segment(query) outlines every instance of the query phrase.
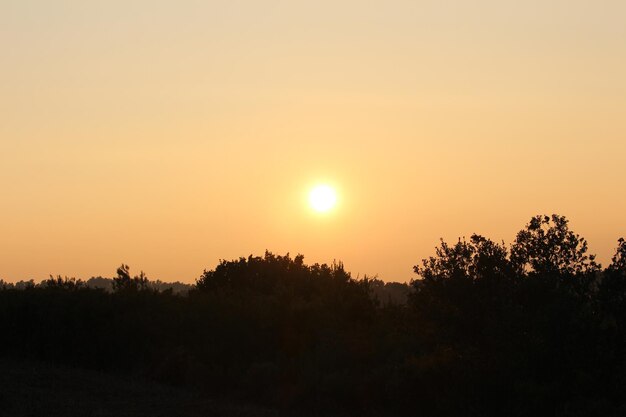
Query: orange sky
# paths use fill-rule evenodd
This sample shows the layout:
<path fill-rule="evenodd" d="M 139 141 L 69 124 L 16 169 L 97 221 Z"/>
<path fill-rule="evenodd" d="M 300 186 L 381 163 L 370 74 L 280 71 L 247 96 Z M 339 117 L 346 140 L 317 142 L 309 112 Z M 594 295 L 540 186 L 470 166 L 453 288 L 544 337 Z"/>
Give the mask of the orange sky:
<path fill-rule="evenodd" d="M 413 278 L 412 265 L 432 254 L 440 236 L 450 240 L 476 232 L 509 243 L 534 213 L 566 214 L 574 230 L 589 239 L 590 248 L 606 265 L 619 236 L 626 236 L 624 177 L 626 142 L 626 1 L 433 1 L 325 1 L 62 1 L 8 0 L 0 3 L 0 190 L 0 278 L 11 281 L 57 274 L 87 278 L 94 275 L 111 276 L 122 262 L 154 279 L 192 281 L 220 260 L 264 252 L 304 254 L 307 262 L 343 261 L 349 271 L 402 282 Z M 319 181 L 336 185 L 340 200 L 335 211 L 317 216 L 306 206 L 306 192 Z"/>

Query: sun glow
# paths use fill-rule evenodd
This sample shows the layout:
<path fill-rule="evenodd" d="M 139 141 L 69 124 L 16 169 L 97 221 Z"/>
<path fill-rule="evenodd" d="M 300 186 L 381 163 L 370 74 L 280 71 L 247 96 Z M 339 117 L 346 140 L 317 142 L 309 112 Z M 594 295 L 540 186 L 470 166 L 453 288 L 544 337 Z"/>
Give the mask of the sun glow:
<path fill-rule="evenodd" d="M 337 196 L 335 190 L 331 187 L 327 185 L 318 185 L 311 190 L 309 194 L 309 202 L 311 207 L 316 211 L 321 213 L 330 211 L 336 204 L 337 200 Z"/>

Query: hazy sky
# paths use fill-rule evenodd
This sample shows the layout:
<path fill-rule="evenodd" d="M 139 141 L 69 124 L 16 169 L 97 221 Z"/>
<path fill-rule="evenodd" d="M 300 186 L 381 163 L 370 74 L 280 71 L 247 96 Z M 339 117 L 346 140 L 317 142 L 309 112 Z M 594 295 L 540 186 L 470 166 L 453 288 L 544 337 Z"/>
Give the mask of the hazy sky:
<path fill-rule="evenodd" d="M 343 260 L 349 271 L 403 282 L 413 277 L 412 266 L 431 254 L 440 237 L 450 240 L 476 232 L 509 243 L 534 213 L 563 213 L 606 265 L 620 236 L 626 236 L 626 6 L 625 0 L 425 1 L 316 0 L 312 1 L 0 0 L 0 278 L 11 281 L 57 274 L 87 278 L 94 275 L 111 276 L 122 261 L 153 279 L 192 281 L 220 260 L 265 252 L 304 254 L 307 263 Z M 336 185 L 340 204 L 331 214 L 317 216 L 306 206 L 306 192 L 319 181 Z"/>

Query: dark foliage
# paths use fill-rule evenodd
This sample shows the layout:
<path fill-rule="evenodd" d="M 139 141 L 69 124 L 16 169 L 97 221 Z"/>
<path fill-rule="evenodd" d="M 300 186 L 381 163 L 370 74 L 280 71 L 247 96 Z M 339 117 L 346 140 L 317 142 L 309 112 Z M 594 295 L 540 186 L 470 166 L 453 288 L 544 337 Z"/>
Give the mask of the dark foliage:
<path fill-rule="evenodd" d="M 570 231 L 564 216 L 534 216 L 510 247 L 475 234 L 452 245 L 442 241 L 435 254 L 414 268 L 418 277 L 410 285 L 352 278 L 341 263 L 306 265 L 301 254 L 293 258 L 271 254 L 221 262 L 212 270 L 205 271 L 186 297 L 153 284 L 143 273 L 132 278 L 127 265 L 121 265 L 112 281 L 98 277 L 85 282 L 54 276 L 38 285 L 29 282 L 14 286 L 0 281 L 0 331 L 4 336 L 0 354 L 24 356 L 93 369 L 131 373 L 176 385 L 283 408 L 338 410 L 354 414 L 371 413 L 437 416 L 567 416 L 624 416 L 626 380 L 626 242 L 620 238 L 614 260 L 604 271 L 587 252 L 587 241 Z"/>
<path fill-rule="evenodd" d="M 113 291 L 120 292 L 135 292 L 148 290 L 148 279 L 142 270 L 139 276 L 130 277 L 130 266 L 123 264 L 117 269 L 117 277 L 113 278 L 113 284 L 112 282 Z"/>
<path fill-rule="evenodd" d="M 597 272 L 601 269 L 595 262 L 595 256 L 586 254 L 588 249 L 586 240 L 568 229 L 568 220 L 563 216 L 554 215 L 550 216 L 534 216 L 525 229 L 519 232 L 511 249 L 511 259 L 516 266 L 525 271 L 529 270 L 537 274 L 557 274 L 566 275 Z"/>

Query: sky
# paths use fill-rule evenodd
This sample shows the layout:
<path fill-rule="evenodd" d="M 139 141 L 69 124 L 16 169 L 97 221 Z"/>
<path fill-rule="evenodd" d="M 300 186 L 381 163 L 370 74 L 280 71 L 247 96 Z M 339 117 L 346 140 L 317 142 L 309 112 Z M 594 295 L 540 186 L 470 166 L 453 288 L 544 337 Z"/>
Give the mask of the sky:
<path fill-rule="evenodd" d="M 415 279 L 412 266 L 433 253 L 441 237 L 449 241 L 476 233 L 509 244 L 533 215 L 557 213 L 568 217 L 572 229 L 587 239 L 591 250 L 606 266 L 620 236 L 626 236 L 626 76 L 626 2 L 619 0 L 465 0 L 368 0 L 88 1 L 0 0 L 0 278 L 9 281 L 47 278 L 49 274 L 83 278 L 113 275 L 121 262 L 131 265 L 131 274 L 144 270 L 151 279 L 191 282 L 222 260 L 273 252 L 305 255 L 305 263 L 342 261 L 353 276 L 376 276 L 389 282 Z M 314 213 L 307 204 L 307 192 L 319 182 L 336 187 L 338 206 L 326 214 Z"/>

